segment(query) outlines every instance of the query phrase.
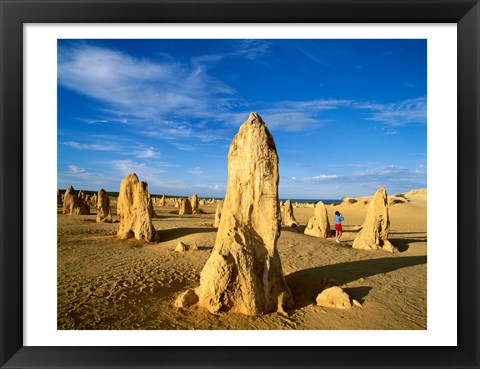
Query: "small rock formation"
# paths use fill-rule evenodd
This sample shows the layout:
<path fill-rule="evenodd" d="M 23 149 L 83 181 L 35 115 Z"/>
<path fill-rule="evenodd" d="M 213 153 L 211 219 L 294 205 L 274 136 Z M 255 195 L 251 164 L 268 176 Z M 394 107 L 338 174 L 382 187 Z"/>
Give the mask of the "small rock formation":
<path fill-rule="evenodd" d="M 395 252 L 399 251 L 387 240 L 390 225 L 388 213 L 387 194 L 385 188 L 382 187 L 377 190 L 373 198 L 369 203 L 366 218 L 362 228 L 356 236 L 353 243 L 352 247 L 356 249 L 367 250 L 373 250 L 382 249 L 391 252 Z"/>
<path fill-rule="evenodd" d="M 189 198 L 182 198 L 180 199 L 179 210 L 179 215 L 192 214 L 192 207 Z"/>
<path fill-rule="evenodd" d="M 214 227 L 218 228 L 220 224 L 222 208 L 223 204 L 220 202 L 219 202 L 216 209 L 215 216 Z"/>
<path fill-rule="evenodd" d="M 228 158 L 228 180 L 221 220 L 213 250 L 200 275 L 200 286 L 194 290 L 199 299 L 198 304 L 212 313 L 225 312 L 233 312 L 254 316 L 277 311 L 283 313 L 285 308 L 293 306 L 293 298 L 284 278 L 279 255 L 276 245 L 281 231 L 281 222 L 278 201 L 278 156 L 273 138 L 259 115 L 251 113 L 247 121 L 241 126 L 230 147 Z"/>
<path fill-rule="evenodd" d="M 92 196 L 91 200 L 92 204 L 97 204 L 98 202 L 98 197 L 97 193 L 94 193 Z"/>
<path fill-rule="evenodd" d="M 75 192 L 74 188 L 70 185 L 67 189 L 64 196 L 63 207 L 63 214 L 68 215 L 90 215 L 90 210 L 89 206 L 80 199 Z"/>
<path fill-rule="evenodd" d="M 291 227 L 296 227 L 298 226 L 298 222 L 296 220 L 294 216 L 292 204 L 290 200 L 285 201 L 284 210 L 284 217 L 283 221 L 286 226 Z"/>
<path fill-rule="evenodd" d="M 308 222 L 304 232 L 305 235 L 322 238 L 326 238 L 330 237 L 330 226 L 327 209 L 323 202 L 319 201 L 316 205 L 314 210 L 314 214 L 312 218 Z"/>
<path fill-rule="evenodd" d="M 163 194 L 160 200 L 160 201 L 159 205 L 164 207 L 164 205 L 165 207 L 167 203 L 166 201 L 165 194 Z"/>
<path fill-rule="evenodd" d="M 151 195 L 148 192 L 148 211 L 151 218 L 153 218 L 157 217 L 157 215 L 154 209 L 153 202 Z"/>
<path fill-rule="evenodd" d="M 331 307 L 345 309 L 352 307 L 352 302 L 348 294 L 343 291 L 343 289 L 337 286 L 335 286 L 323 290 L 317 297 L 316 300 L 317 305 L 325 307 Z"/>
<path fill-rule="evenodd" d="M 192 212 L 192 214 L 198 214 L 199 212 L 199 200 L 197 195 L 195 194 L 190 197 L 189 198 L 190 203 Z"/>
<path fill-rule="evenodd" d="M 148 208 L 149 204 L 148 189 L 148 185 L 145 181 L 140 182 L 136 174 L 132 173 L 123 178 L 121 182 L 119 195 L 117 203 L 117 215 L 120 222 L 119 228 L 117 234 L 121 239 L 125 239 L 133 237 L 140 241 L 155 242 L 159 240 L 151 219 Z"/>
<path fill-rule="evenodd" d="M 183 308 L 197 303 L 198 301 L 198 297 L 194 291 L 192 290 L 189 290 L 182 292 L 177 298 L 174 304 L 175 307 L 179 308 Z"/>
<path fill-rule="evenodd" d="M 94 198 L 97 198 L 97 213 L 96 222 L 106 222 L 110 223 L 112 222 L 112 218 L 110 210 L 110 202 L 108 194 L 104 189 L 100 189 L 98 193 L 98 196 L 94 196 Z"/>
<path fill-rule="evenodd" d="M 75 193 L 75 191 L 72 185 L 70 185 L 66 190 L 63 201 L 63 214 L 68 215 L 72 214 L 75 204 L 79 202 L 79 200 Z"/>
<path fill-rule="evenodd" d="M 190 245 L 185 244 L 184 242 L 180 241 L 176 246 L 174 250 L 176 252 L 181 253 L 189 251 L 198 251 L 198 247 L 196 242 Z"/>
<path fill-rule="evenodd" d="M 180 241 L 176 246 L 174 251 L 177 252 L 182 253 L 188 250 L 188 246 L 184 243 Z"/>

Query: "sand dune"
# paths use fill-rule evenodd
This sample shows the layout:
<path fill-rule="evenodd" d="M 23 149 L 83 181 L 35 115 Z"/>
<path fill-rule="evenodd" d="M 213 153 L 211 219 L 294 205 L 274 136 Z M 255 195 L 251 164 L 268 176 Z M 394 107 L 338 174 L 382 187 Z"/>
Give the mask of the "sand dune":
<path fill-rule="evenodd" d="M 58 207 L 58 329 L 65 329 L 345 329 L 427 329 L 427 203 L 426 190 L 405 193 L 403 202 L 392 203 L 389 208 L 390 226 L 389 239 L 401 252 L 393 254 L 382 251 L 372 252 L 352 249 L 351 244 L 365 218 L 369 197 L 358 198 L 356 203 L 345 202 L 336 206 L 326 206 L 332 225 L 334 211 L 339 210 L 345 218 L 343 244 L 337 245 L 334 238 L 322 239 L 304 235 L 303 231 L 314 211 L 313 207 L 296 207 L 293 212 L 300 227 L 283 227 L 278 246 L 286 281 L 293 294 L 295 305 L 286 316 L 275 313 L 257 317 L 223 313 L 213 315 L 200 308 L 175 309 L 174 301 L 182 291 L 199 285 L 199 274 L 211 252 L 217 231 L 213 226 L 217 204 L 200 206 L 207 214 L 178 215 L 178 209 L 169 201 L 166 206 L 155 206 L 156 217 L 152 221 L 160 237 L 160 243 L 143 243 L 133 239 L 121 240 L 116 237 L 119 223 L 95 223 L 96 215 L 63 215 Z M 346 310 L 320 307 L 315 304 L 315 298 L 323 288 L 332 285 L 339 285 L 353 298 L 363 305 Z M 188 245 L 196 244 L 199 250 L 180 253 L 173 251 L 180 241 Z M 112 202 L 112 210 L 117 205 Z"/>

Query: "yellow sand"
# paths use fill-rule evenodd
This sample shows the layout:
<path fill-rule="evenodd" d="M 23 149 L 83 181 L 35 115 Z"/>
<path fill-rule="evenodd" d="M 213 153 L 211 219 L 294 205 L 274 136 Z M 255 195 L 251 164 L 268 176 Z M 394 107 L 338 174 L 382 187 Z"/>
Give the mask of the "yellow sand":
<path fill-rule="evenodd" d="M 391 227 L 389 241 L 401 251 L 395 254 L 382 251 L 364 251 L 352 249 L 351 244 L 365 217 L 367 206 L 362 202 L 327 207 L 332 228 L 334 211 L 339 210 L 345 218 L 343 244 L 337 245 L 334 238 L 321 239 L 302 234 L 308 220 L 313 214 L 313 208 L 294 208 L 294 215 L 300 226 L 296 228 L 283 227 L 278 247 L 286 280 L 293 294 L 295 305 L 287 317 L 276 313 L 255 317 L 224 313 L 213 315 L 199 308 L 178 309 L 174 307 L 175 298 L 184 290 L 198 286 L 200 272 L 213 247 L 217 229 L 213 227 L 216 205 L 199 206 L 207 213 L 178 216 L 178 209 L 169 203 L 166 207 L 154 206 L 159 217 L 152 220 L 162 242 L 155 244 L 142 243 L 136 240 L 120 240 L 115 236 L 119 223 L 95 223 L 96 214 L 72 216 L 58 214 L 58 329 L 309 329 L 401 329 L 427 329 L 427 198 L 425 192 L 406 194 L 406 202 L 392 205 L 389 209 Z M 315 299 L 324 286 L 337 284 L 363 305 L 346 310 L 316 306 Z M 200 250 L 181 253 L 172 251 L 180 240 L 188 245 L 196 243 Z"/>

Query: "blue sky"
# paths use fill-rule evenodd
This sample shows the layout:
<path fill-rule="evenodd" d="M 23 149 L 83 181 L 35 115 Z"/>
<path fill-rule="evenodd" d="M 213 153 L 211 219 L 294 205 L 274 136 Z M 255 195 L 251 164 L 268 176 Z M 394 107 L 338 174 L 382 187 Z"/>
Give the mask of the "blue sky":
<path fill-rule="evenodd" d="M 247 40 L 58 40 L 58 188 L 72 186 L 76 189 L 118 191 L 121 179 L 132 171 L 148 183 L 150 192 L 155 194 L 188 195 L 197 194 L 201 197 L 224 197 L 227 178 L 227 156 L 230 143 L 250 112 L 258 112 L 267 124 L 275 140 L 280 162 L 279 198 L 331 199 L 372 194 L 378 187 L 385 186 L 389 194 L 399 193 L 427 186 L 427 40 L 277 40 L 269 39 Z"/>

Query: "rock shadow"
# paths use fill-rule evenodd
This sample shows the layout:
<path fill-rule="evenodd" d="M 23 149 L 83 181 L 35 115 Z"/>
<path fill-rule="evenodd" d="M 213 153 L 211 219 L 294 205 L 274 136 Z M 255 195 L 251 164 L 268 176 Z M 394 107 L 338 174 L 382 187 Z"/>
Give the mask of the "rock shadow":
<path fill-rule="evenodd" d="M 344 288 L 343 290 L 349 295 L 351 299 L 354 299 L 358 301 L 362 304 L 364 303 L 365 298 L 368 294 L 372 288 L 373 287 L 367 286 L 363 286 L 361 287 L 354 287 Z"/>
<path fill-rule="evenodd" d="M 282 226 L 281 228 L 281 232 L 289 232 L 303 234 L 305 230 L 306 226 L 298 225 L 300 226 L 295 226 L 291 227 L 287 226 Z"/>
<path fill-rule="evenodd" d="M 216 233 L 218 229 L 214 228 L 172 228 L 174 229 L 157 230 L 158 235 L 159 234 L 161 242 L 167 241 L 171 241 L 187 235 L 198 233 L 210 233 L 208 232 Z"/>
<path fill-rule="evenodd" d="M 295 272 L 290 274 L 285 277 L 287 284 L 292 292 L 295 303 L 293 310 L 302 308 L 315 302 L 316 297 L 325 286 L 326 281 L 331 280 L 336 281 L 339 286 L 355 281 L 361 278 L 367 278 L 374 275 L 386 273 L 403 268 L 427 263 L 427 256 L 413 256 L 409 257 L 396 257 L 372 259 L 341 263 L 306 269 Z M 359 294 L 362 299 L 361 293 L 369 292 L 364 289 L 355 289 L 354 292 Z"/>
<path fill-rule="evenodd" d="M 390 238 L 389 236 L 388 240 L 397 248 L 399 252 L 404 252 L 408 250 L 409 246 L 411 243 L 422 242 L 427 242 L 427 237 L 404 238 Z"/>

